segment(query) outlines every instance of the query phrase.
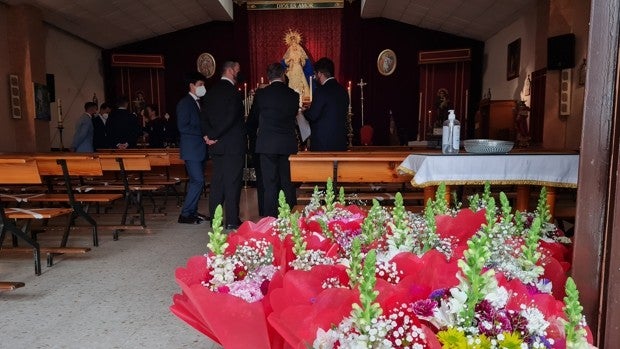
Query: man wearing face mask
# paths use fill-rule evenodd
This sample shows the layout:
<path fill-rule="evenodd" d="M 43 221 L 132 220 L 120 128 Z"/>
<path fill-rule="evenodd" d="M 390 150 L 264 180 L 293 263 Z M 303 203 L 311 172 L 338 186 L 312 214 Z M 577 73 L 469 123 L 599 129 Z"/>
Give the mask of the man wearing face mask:
<path fill-rule="evenodd" d="M 213 161 L 213 173 L 210 188 L 209 204 L 211 217 L 214 213 L 216 208 L 220 204 L 224 206 L 226 226 L 227 229 L 235 229 L 240 225 L 239 212 L 239 207 L 244 159 L 247 146 L 244 119 L 244 109 L 241 95 L 235 86 L 241 81 L 239 62 L 234 61 L 226 61 L 221 68 L 222 75 L 220 80 L 206 94 L 201 112 L 204 139 L 210 146 L 210 154 Z"/>
<path fill-rule="evenodd" d="M 111 148 L 113 147 L 110 143 L 108 135 L 109 129 L 107 121 L 111 108 L 109 104 L 104 102 L 101 105 L 99 109 L 99 113 L 92 118 L 92 122 L 94 127 L 94 133 L 93 142 L 94 150 L 101 149 Z"/>
<path fill-rule="evenodd" d="M 189 90 L 187 95 L 180 100 L 176 107 L 177 125 L 180 135 L 180 157 L 184 160 L 189 179 L 185 200 L 180 215 L 178 219 L 178 223 L 190 224 L 200 224 L 208 220 L 206 216 L 197 212 L 198 202 L 204 186 L 204 165 L 207 158 L 207 146 L 201 128 L 200 112 L 201 104 L 200 98 L 204 96 L 206 91 L 204 84 L 206 80 L 205 76 L 197 72 L 194 72 L 187 75 L 185 81 Z"/>

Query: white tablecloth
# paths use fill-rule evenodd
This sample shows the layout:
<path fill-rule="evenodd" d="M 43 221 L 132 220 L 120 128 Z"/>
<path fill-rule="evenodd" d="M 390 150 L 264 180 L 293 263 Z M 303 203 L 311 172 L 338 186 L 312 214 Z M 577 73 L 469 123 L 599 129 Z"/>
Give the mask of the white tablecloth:
<path fill-rule="evenodd" d="M 480 155 L 462 154 L 460 155 L 409 155 L 401 164 L 398 169 L 402 172 L 415 175 L 411 182 L 413 186 L 421 187 L 437 185 L 443 182 L 448 185 L 484 184 L 487 180 L 494 184 L 524 184 L 559 187 L 577 187 L 579 155 L 575 154 L 520 154 Z"/>

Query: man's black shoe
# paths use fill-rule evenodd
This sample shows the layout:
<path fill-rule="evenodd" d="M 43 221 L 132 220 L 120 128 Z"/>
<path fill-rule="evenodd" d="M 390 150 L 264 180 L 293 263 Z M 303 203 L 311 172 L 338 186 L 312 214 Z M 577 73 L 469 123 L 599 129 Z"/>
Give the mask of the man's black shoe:
<path fill-rule="evenodd" d="M 239 228 L 239 224 L 227 224 L 226 227 L 226 229 L 231 230 L 235 230 Z"/>
<path fill-rule="evenodd" d="M 210 222 L 211 221 L 211 217 L 209 217 L 203 214 L 197 212 L 195 215 L 196 215 L 196 217 L 204 221 Z"/>
<path fill-rule="evenodd" d="M 178 219 L 178 223 L 189 224 L 200 224 L 204 222 L 203 220 L 198 218 L 199 217 L 188 217 L 181 215 L 180 215 Z"/>

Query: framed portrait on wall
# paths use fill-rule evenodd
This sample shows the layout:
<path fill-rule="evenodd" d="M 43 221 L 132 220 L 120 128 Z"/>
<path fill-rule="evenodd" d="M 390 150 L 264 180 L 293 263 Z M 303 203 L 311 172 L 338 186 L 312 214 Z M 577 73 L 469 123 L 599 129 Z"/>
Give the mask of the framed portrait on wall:
<path fill-rule="evenodd" d="M 521 40 L 520 38 L 508 44 L 507 53 L 507 80 L 509 81 L 519 76 L 520 64 L 520 56 Z"/>
<path fill-rule="evenodd" d="M 201 73 L 207 78 L 209 78 L 213 76 L 215 72 L 216 66 L 215 59 L 211 54 L 207 53 L 202 53 L 197 60 L 197 70 Z"/>
<path fill-rule="evenodd" d="M 46 85 L 35 83 L 34 82 L 35 105 L 35 119 L 51 121 L 50 102 L 49 92 Z"/>
<path fill-rule="evenodd" d="M 385 76 L 391 75 L 394 71 L 396 67 L 397 61 L 394 51 L 388 49 L 384 49 L 379 55 L 377 61 L 377 66 L 379 73 Z"/>

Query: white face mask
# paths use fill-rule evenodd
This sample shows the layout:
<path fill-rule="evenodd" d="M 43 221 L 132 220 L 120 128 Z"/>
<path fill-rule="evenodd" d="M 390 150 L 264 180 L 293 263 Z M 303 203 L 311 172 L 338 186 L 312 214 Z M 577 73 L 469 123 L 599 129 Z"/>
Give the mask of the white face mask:
<path fill-rule="evenodd" d="M 100 116 L 102 116 L 102 118 L 107 119 L 108 117 L 108 113 L 104 113 Z"/>
<path fill-rule="evenodd" d="M 198 97 L 202 97 L 206 94 L 206 90 L 205 86 L 200 86 L 196 87 L 196 94 Z"/>

